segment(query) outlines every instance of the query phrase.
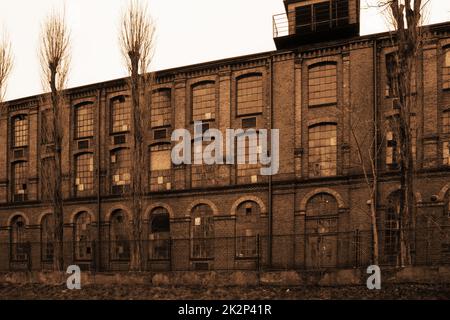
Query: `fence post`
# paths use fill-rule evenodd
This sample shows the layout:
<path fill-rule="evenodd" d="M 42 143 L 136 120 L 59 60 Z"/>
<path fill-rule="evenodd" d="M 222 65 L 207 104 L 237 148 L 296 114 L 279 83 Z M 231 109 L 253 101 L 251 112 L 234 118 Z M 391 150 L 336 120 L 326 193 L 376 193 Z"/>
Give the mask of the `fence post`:
<path fill-rule="evenodd" d="M 354 233 L 355 252 L 354 268 L 358 268 L 359 266 L 359 252 L 360 248 L 359 235 L 359 229 L 356 229 Z"/>
<path fill-rule="evenodd" d="M 256 237 L 256 239 L 257 243 L 256 241 L 257 251 L 257 263 L 256 267 L 258 272 L 260 271 L 260 237 L 258 233 Z"/>

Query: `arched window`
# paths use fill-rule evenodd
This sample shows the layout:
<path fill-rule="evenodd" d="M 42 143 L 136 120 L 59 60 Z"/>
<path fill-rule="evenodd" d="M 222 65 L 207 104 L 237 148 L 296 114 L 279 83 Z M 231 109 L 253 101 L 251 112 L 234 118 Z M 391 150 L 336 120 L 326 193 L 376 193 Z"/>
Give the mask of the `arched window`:
<path fill-rule="evenodd" d="M 94 119 L 93 104 L 83 104 L 75 107 L 75 115 L 76 127 L 75 138 L 83 138 L 90 137 L 94 135 Z"/>
<path fill-rule="evenodd" d="M 129 186 L 131 182 L 131 165 L 130 150 L 126 148 L 122 148 L 111 151 L 110 163 L 111 165 L 111 176 L 112 194 L 121 194 L 125 193 L 129 190 Z"/>
<path fill-rule="evenodd" d="M 15 162 L 13 165 L 12 177 L 13 195 L 14 201 L 20 202 L 27 200 L 27 193 L 28 171 L 28 163 L 24 161 L 19 162 Z"/>
<path fill-rule="evenodd" d="M 335 62 L 326 62 L 313 65 L 309 67 L 308 91 L 309 97 L 309 106 L 328 104 L 337 104 L 337 66 Z"/>
<path fill-rule="evenodd" d="M 216 89 L 214 81 L 208 81 L 197 84 L 192 87 L 192 121 L 202 121 L 213 120 L 215 119 L 216 97 Z"/>
<path fill-rule="evenodd" d="M 130 260 L 130 244 L 129 229 L 127 220 L 124 211 L 120 209 L 113 211 L 111 216 L 110 225 L 111 256 L 111 260 Z"/>
<path fill-rule="evenodd" d="M 443 63 L 442 67 L 442 85 L 443 89 L 450 89 L 450 47 L 447 47 L 445 48 L 444 49 Z"/>
<path fill-rule="evenodd" d="M 392 264 L 397 264 L 398 255 L 400 248 L 400 219 L 400 192 L 398 191 L 393 193 L 388 197 L 387 201 L 387 205 L 384 218 L 383 243 L 383 258 L 385 263 Z"/>
<path fill-rule="evenodd" d="M 241 77 L 237 78 L 237 116 L 241 116 L 245 115 L 252 114 L 262 113 L 264 105 L 263 100 L 263 79 L 261 74 L 252 74 L 250 75 L 245 75 Z"/>
<path fill-rule="evenodd" d="M 171 144 L 158 144 L 150 147 L 150 187 L 151 191 L 156 191 L 167 190 L 171 189 L 171 168 L 172 164 L 171 157 Z"/>
<path fill-rule="evenodd" d="M 309 177 L 332 176 L 337 175 L 337 125 L 332 123 L 326 123 L 309 127 Z"/>
<path fill-rule="evenodd" d="M 112 103 L 111 108 L 111 122 L 112 133 L 126 132 L 130 130 L 131 109 L 130 105 L 127 99 L 123 97 L 118 97 L 113 99 L 111 103 Z"/>
<path fill-rule="evenodd" d="M 49 262 L 53 261 L 54 249 L 54 219 L 52 214 L 46 214 L 41 221 L 41 257 L 42 261 L 49 261 Z"/>
<path fill-rule="evenodd" d="M 13 146 L 16 147 L 24 147 L 28 145 L 29 134 L 28 119 L 26 115 L 18 115 L 13 118 L 13 124 L 12 128 L 13 132 Z"/>
<path fill-rule="evenodd" d="M 76 194 L 77 196 L 88 195 L 92 193 L 94 182 L 94 158 L 92 153 L 87 153 L 79 155 L 75 158 L 76 165 L 75 188 Z"/>
<path fill-rule="evenodd" d="M 151 118 L 151 128 L 166 126 L 170 126 L 171 122 L 172 111 L 171 104 L 171 90 L 166 88 L 167 89 L 162 89 L 154 91 L 152 95 Z"/>
<path fill-rule="evenodd" d="M 209 205 L 205 204 L 199 204 L 192 209 L 192 221 L 191 225 L 192 231 L 192 258 L 202 259 L 213 258 L 214 256 L 214 223 L 213 212 Z"/>
<path fill-rule="evenodd" d="M 149 254 L 151 259 L 156 260 L 165 260 L 170 259 L 170 221 L 169 214 L 166 209 L 162 207 L 159 207 L 152 210 L 150 217 L 150 225 L 149 236 L 150 244 L 149 248 L 150 250 Z"/>
<path fill-rule="evenodd" d="M 258 252 L 257 243 L 257 238 L 260 233 L 261 228 L 260 215 L 260 207 L 255 201 L 244 201 L 237 207 L 236 214 L 236 256 L 242 258 L 251 258 L 256 257 Z"/>
<path fill-rule="evenodd" d="M 77 214 L 75 218 L 74 230 L 75 254 L 75 260 L 91 260 L 93 255 L 93 247 L 91 229 L 91 217 L 89 213 L 84 211 Z"/>
<path fill-rule="evenodd" d="M 325 267 L 334 267 L 337 263 L 337 257 L 338 239 L 337 235 L 338 229 L 338 207 L 336 199 L 331 195 L 327 193 L 319 193 L 311 198 L 307 203 L 305 223 L 306 247 L 306 263 L 308 267 L 318 268 Z"/>
<path fill-rule="evenodd" d="M 29 259 L 30 251 L 30 247 L 27 241 L 26 230 L 26 223 L 25 218 L 19 215 L 14 217 L 11 221 L 10 230 L 11 256 L 11 261 L 26 261 Z"/>

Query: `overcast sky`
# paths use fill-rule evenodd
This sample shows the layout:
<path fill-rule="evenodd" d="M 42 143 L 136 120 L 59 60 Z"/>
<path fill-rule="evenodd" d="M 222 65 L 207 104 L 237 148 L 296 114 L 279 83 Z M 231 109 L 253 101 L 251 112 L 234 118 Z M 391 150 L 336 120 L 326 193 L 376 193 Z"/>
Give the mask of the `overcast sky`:
<path fill-rule="evenodd" d="M 65 8 L 72 39 L 72 63 L 68 87 L 72 87 L 124 77 L 126 73 L 118 47 L 117 34 L 119 17 L 128 1 L 122 0 L 0 0 L 0 29 L 6 29 L 13 44 L 15 63 L 8 85 L 6 99 L 9 100 L 41 93 L 40 67 L 38 61 L 37 52 L 40 24 L 52 8 Z M 284 9 L 283 0 L 146 0 L 157 25 L 157 44 L 152 69 L 159 70 L 235 56 L 267 51 L 275 49 L 272 37 L 272 15 L 282 13 Z M 366 34 L 385 31 L 388 26 L 379 9 L 370 7 L 378 0 L 361 0 L 361 33 Z M 433 23 L 450 20 L 450 0 L 430 0 L 427 16 L 427 23 Z"/>

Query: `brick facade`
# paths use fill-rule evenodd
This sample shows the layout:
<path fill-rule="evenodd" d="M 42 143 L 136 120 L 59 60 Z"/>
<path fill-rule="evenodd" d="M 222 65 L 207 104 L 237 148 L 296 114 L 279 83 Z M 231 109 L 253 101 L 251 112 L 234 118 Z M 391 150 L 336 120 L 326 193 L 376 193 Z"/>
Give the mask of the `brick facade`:
<path fill-rule="evenodd" d="M 191 165 L 173 166 L 159 185 L 158 179 L 152 181 L 160 186 L 149 191 L 145 207 L 145 239 L 149 239 L 153 208 L 164 208 L 170 217 L 170 237 L 173 243 L 169 261 L 154 261 L 153 266 L 178 270 L 193 268 L 196 262 L 199 268 L 254 268 L 254 261 L 238 255 L 233 244 L 241 223 L 251 223 L 247 236 L 258 236 L 264 258 L 261 264 L 268 264 L 268 250 L 272 251 L 272 268 L 307 267 L 313 259 L 308 243 L 303 236 L 312 220 L 307 215 L 308 202 L 319 194 L 331 195 L 336 201 L 335 232 L 352 234 L 356 230 L 370 230 L 367 202 L 369 198 L 360 167 L 356 162 L 358 155 L 350 128 L 355 127 L 357 138 L 374 137 L 374 121 L 381 128 L 392 110 L 392 99 L 385 96 L 386 78 L 385 55 L 393 50 L 391 40 L 386 33 L 314 45 L 305 45 L 292 50 L 281 50 L 157 72 L 154 89 L 170 89 L 170 125 L 161 126 L 167 130 L 166 138 L 154 139 L 153 133 L 148 143 L 149 147 L 157 143 L 170 143 L 170 133 L 177 128 L 192 129 L 192 87 L 199 83 L 212 82 L 215 94 L 214 120 L 208 121 L 213 129 L 240 128 L 243 116 L 237 116 L 237 78 L 249 74 L 260 74 L 262 78 L 264 109 L 255 115 L 258 128 L 276 128 L 280 130 L 280 170 L 272 179 L 260 175 L 253 183 L 249 176 L 239 176 L 236 165 L 218 165 L 200 177 L 200 185 L 193 186 Z M 68 243 L 75 240 L 76 217 L 79 212 L 87 212 L 90 217 L 90 240 L 96 241 L 95 254 L 86 259 L 96 259 L 100 269 L 125 269 L 128 261 L 112 261 L 109 245 L 111 230 L 111 214 L 122 209 L 126 218 L 131 216 L 129 202 L 121 196 L 112 194 L 111 151 L 126 147 L 131 138 L 126 127 L 120 135 L 125 135 L 125 144 L 115 144 L 111 123 L 112 99 L 128 95 L 124 79 L 68 89 L 68 104 L 64 106 L 63 179 L 65 225 L 64 236 Z M 13 231 L 11 224 L 15 216 L 23 216 L 25 223 L 24 241 L 40 244 L 42 235 L 42 217 L 52 209 L 42 200 L 42 160 L 51 154 L 50 146 L 42 143 L 42 112 L 50 106 L 46 96 L 36 96 L 7 102 L 8 112 L 0 117 L 0 243 L 10 243 Z M 431 27 L 420 61 L 416 117 L 417 125 L 417 162 L 416 189 L 419 219 L 417 223 L 426 223 L 419 217 L 431 214 L 448 224 L 448 196 L 450 167 L 443 164 L 443 138 L 441 117 L 450 100 L 450 91 L 442 89 L 443 48 L 450 43 L 450 23 Z M 322 123 L 333 123 L 336 127 L 336 174 L 331 176 L 312 176 L 309 155 L 309 128 Z M 231 245 L 216 245 L 211 257 L 194 260 L 190 240 L 196 223 L 191 211 L 202 203 L 211 209 L 215 239 L 228 239 Z M 309 69 L 320 63 L 333 63 L 336 67 L 336 103 L 313 106 L 309 105 Z M 386 165 L 386 146 L 380 129 L 378 140 L 383 151 L 376 160 L 380 170 L 377 205 L 381 227 L 389 195 L 400 188 L 397 172 Z M 87 193 L 80 193 L 75 176 L 75 157 L 86 152 L 92 154 L 93 189 Z M 86 102 L 93 110 L 94 135 L 81 139 L 75 138 L 75 107 Z M 25 201 L 14 201 L 13 165 L 19 161 L 26 161 L 28 166 Z M 18 115 L 27 115 L 29 138 L 26 148 L 14 148 L 12 137 L 12 119 Z M 327 261 L 333 265 L 345 264 L 351 252 L 350 245 L 338 245 L 328 249 L 334 257 Z M 254 203 L 259 210 L 251 211 L 258 216 L 249 222 L 240 217 L 241 203 Z M 0 269 L 8 269 L 10 265 L 10 250 L 2 249 Z M 31 254 L 33 266 L 41 265 L 42 253 L 33 249 Z M 65 251 L 69 262 L 75 260 L 72 248 Z M 87 148 L 80 149 L 79 140 L 87 140 Z M 268 237 L 271 216 L 272 240 Z M 23 155 L 14 153 L 20 149 L 24 151 Z"/>

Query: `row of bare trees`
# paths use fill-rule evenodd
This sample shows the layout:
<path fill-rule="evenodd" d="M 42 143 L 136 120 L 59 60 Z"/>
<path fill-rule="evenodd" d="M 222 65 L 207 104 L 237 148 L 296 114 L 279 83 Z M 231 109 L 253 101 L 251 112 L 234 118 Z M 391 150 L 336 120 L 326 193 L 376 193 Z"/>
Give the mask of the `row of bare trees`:
<path fill-rule="evenodd" d="M 131 252 L 131 270 L 142 270 L 143 245 L 139 242 L 143 229 L 141 224 L 145 189 L 145 167 L 147 126 L 149 118 L 150 88 L 152 84 L 152 76 L 148 69 L 153 55 L 155 26 L 145 5 L 132 0 L 122 17 L 120 26 L 119 41 L 129 74 L 128 85 L 131 96 L 131 132 L 133 139 L 131 146 L 131 187 L 128 193 L 132 208 L 131 238 L 135 240 Z M 391 119 L 390 127 L 394 129 L 398 142 L 401 194 L 399 207 L 400 237 L 399 259 L 401 266 L 411 263 L 409 238 L 406 232 L 414 223 L 414 165 L 411 145 L 410 115 L 416 101 L 411 92 L 411 81 L 412 71 L 421 47 L 421 24 L 422 0 L 414 0 L 387 0 L 378 5 L 386 7 L 391 16 L 394 28 L 393 40 L 397 50 L 389 73 L 392 89 L 399 102 L 399 113 Z M 54 240 L 56 244 L 54 251 L 54 270 L 63 270 L 63 225 L 64 207 L 62 187 L 63 172 L 62 167 L 62 147 L 64 135 L 62 116 L 64 112 L 65 100 L 64 91 L 67 82 L 70 62 L 70 33 L 63 14 L 53 12 L 42 25 L 40 56 L 44 86 L 49 93 L 52 127 L 51 134 L 54 145 L 54 155 L 46 175 L 54 221 Z M 379 146 L 362 140 L 352 131 L 368 191 L 370 214 L 373 230 L 374 264 L 378 263 L 378 241 L 376 195 L 377 173 L 375 161 L 379 156 Z M 0 100 L 3 96 L 7 79 L 13 65 L 10 42 L 3 40 L 0 44 Z M 368 155 L 370 159 L 369 167 L 364 160 Z"/>
<path fill-rule="evenodd" d="M 131 165 L 132 184 L 130 190 L 126 190 L 126 195 L 130 198 L 132 210 L 132 220 L 130 234 L 131 239 L 141 239 L 142 229 L 141 222 L 145 185 L 144 175 L 146 171 L 145 160 L 145 144 L 149 119 L 150 88 L 152 81 L 152 77 L 148 70 L 152 57 L 154 46 L 155 26 L 146 5 L 138 0 L 131 0 L 121 18 L 119 37 L 119 45 L 124 57 L 129 75 L 127 82 L 131 96 L 131 133 L 133 140 L 130 151 L 133 156 Z M 63 115 L 65 111 L 66 101 L 65 91 L 70 69 L 71 39 L 64 13 L 53 11 L 46 19 L 42 25 L 39 54 L 42 71 L 43 88 L 49 93 L 45 99 L 50 102 L 50 111 L 48 127 L 44 128 L 53 144 L 53 156 L 45 161 L 43 178 L 45 187 L 53 212 L 54 270 L 63 271 L 63 240 L 64 206 L 62 186 L 63 176 L 62 152 L 64 135 Z M 0 43 L 0 104 L 4 95 L 7 79 L 12 69 L 13 60 L 10 42 L 5 38 Z M 131 256 L 131 269 L 137 271 L 142 269 L 142 257 L 143 253 L 142 244 L 138 241 L 134 241 Z"/>

